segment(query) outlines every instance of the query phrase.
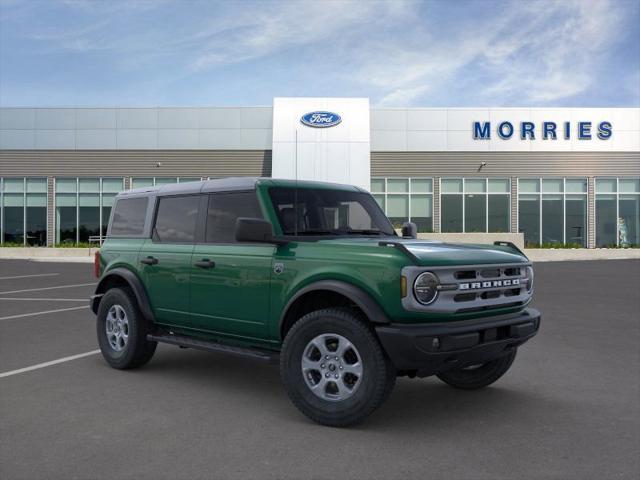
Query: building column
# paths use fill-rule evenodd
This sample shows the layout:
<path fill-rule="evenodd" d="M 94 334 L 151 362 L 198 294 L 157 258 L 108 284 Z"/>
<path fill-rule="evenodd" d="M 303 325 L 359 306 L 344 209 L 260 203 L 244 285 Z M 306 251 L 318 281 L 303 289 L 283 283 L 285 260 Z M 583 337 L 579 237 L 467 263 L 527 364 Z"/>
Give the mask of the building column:
<path fill-rule="evenodd" d="M 129 176 L 125 177 L 124 178 L 124 190 L 129 190 L 131 187 L 131 177 L 127 177 Z"/>
<path fill-rule="evenodd" d="M 595 237 L 595 177 L 588 177 L 587 200 L 587 248 L 595 248 L 596 244 Z"/>
<path fill-rule="evenodd" d="M 434 233 L 440 233 L 441 229 L 440 220 L 440 177 L 434 177 L 433 180 L 433 229 Z"/>
<path fill-rule="evenodd" d="M 47 177 L 47 232 L 46 236 L 47 240 L 47 247 L 52 247 L 55 243 L 55 179 L 52 177 Z"/>
<path fill-rule="evenodd" d="M 510 214 L 510 223 L 511 227 L 510 229 L 511 233 L 518 233 L 518 188 L 517 177 L 511 177 L 511 191 Z"/>

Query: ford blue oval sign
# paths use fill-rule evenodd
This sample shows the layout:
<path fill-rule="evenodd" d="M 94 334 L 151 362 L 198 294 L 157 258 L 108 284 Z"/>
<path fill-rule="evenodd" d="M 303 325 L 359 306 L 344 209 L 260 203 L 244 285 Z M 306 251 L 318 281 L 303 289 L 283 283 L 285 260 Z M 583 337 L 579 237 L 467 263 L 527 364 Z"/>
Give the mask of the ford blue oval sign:
<path fill-rule="evenodd" d="M 317 111 L 308 113 L 302 116 L 300 120 L 303 124 L 311 127 L 322 128 L 332 127 L 338 125 L 341 121 L 341 116 L 337 114 L 332 112 L 322 111 Z"/>

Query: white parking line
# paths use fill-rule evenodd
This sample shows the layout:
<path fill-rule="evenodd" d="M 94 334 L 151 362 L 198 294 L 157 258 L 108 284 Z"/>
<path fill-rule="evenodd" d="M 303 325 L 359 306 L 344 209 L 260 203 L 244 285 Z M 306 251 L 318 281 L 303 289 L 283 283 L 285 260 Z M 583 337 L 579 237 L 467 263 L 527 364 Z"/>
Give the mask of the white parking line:
<path fill-rule="evenodd" d="M 4 300 L 13 301 L 39 301 L 60 302 L 88 302 L 88 298 L 80 299 L 55 298 L 28 298 L 0 297 L 0 301 Z"/>
<path fill-rule="evenodd" d="M 26 317 L 60 312 L 76 310 L 85 309 L 89 307 L 88 305 L 83 305 L 85 306 L 80 306 L 61 309 L 52 310 L 30 313 L 22 314 L 0 317 L 0 321 L 3 320 L 7 320 Z"/>
<path fill-rule="evenodd" d="M 4 295 L 18 293 L 47 290 L 78 287 L 85 286 L 95 285 L 95 283 L 85 283 L 83 284 L 65 285 L 49 287 L 38 288 L 18 290 L 1 292 L 0 291 L 0 295 Z"/>
<path fill-rule="evenodd" d="M 0 280 L 18 279 L 25 278 L 37 277 L 52 276 L 56 276 L 60 274 L 58 273 L 44 273 L 42 274 L 36 274 L 28 275 L 14 276 L 0 277 Z"/>
<path fill-rule="evenodd" d="M 71 356 L 65 357 L 55 360 L 34 365 L 27 367 L 15 370 L 0 373 L 0 378 L 2 378 L 27 372 L 62 363 L 85 357 L 93 355 L 100 353 L 100 349 L 87 352 Z"/>

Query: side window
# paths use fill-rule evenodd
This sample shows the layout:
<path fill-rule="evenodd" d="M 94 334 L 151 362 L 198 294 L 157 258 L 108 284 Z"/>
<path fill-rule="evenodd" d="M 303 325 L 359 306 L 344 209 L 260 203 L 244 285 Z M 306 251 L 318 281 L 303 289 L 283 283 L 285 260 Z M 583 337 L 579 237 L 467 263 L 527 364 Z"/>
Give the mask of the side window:
<path fill-rule="evenodd" d="M 263 218 L 263 216 L 254 190 L 250 192 L 240 192 L 213 194 L 209 197 L 206 231 L 206 243 L 235 243 L 235 225 L 238 217 L 257 218 Z"/>
<path fill-rule="evenodd" d="M 148 197 L 138 197 L 136 198 L 128 198 L 118 199 L 116 203 L 109 235 L 116 235 L 120 236 L 133 235 L 140 235 L 143 233 L 147 208 L 148 202 Z"/>
<path fill-rule="evenodd" d="M 156 242 L 179 243 L 193 243 L 195 239 L 196 225 L 200 200 L 200 196 L 194 195 L 189 196 L 165 197 L 160 198 L 157 212 L 155 226 L 153 232 L 153 240 Z"/>

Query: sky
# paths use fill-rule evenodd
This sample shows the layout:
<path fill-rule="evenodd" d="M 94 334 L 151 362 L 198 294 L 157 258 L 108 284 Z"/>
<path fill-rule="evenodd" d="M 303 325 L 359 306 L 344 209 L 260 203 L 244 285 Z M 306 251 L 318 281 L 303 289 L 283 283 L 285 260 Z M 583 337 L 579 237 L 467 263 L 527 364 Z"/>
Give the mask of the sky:
<path fill-rule="evenodd" d="M 274 97 L 301 96 L 326 97 L 369 97 L 374 106 L 462 107 L 466 106 L 587 107 L 640 106 L 640 0 L 384 1 L 326 1 L 69 0 L 0 0 L 0 106 L 214 106 L 271 105 Z"/>

